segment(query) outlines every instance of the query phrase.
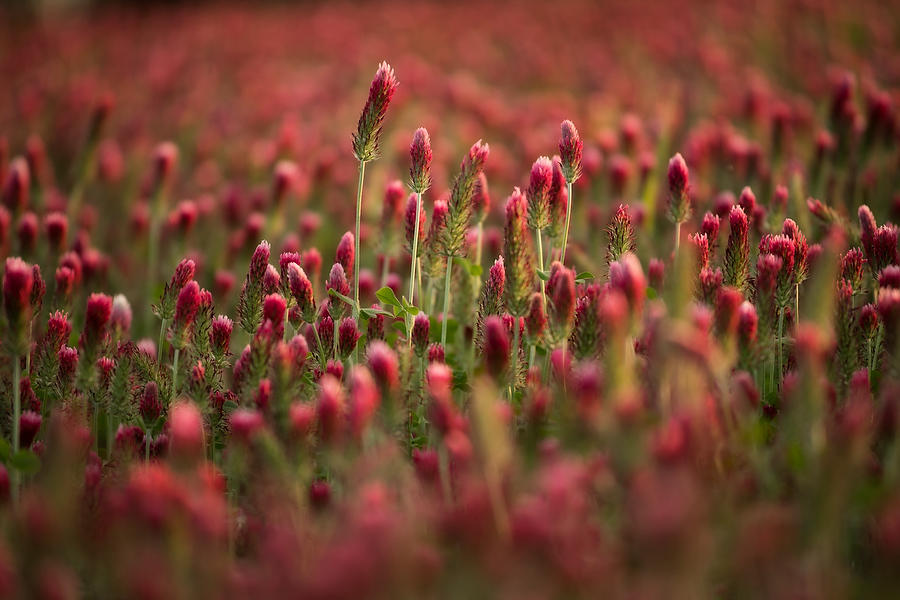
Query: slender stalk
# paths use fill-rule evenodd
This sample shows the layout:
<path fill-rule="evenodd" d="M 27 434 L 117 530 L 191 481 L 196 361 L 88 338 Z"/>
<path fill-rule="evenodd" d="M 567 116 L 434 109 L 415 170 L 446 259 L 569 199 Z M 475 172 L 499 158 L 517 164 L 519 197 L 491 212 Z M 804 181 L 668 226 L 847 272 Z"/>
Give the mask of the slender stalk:
<path fill-rule="evenodd" d="M 519 347 L 520 343 L 519 328 L 519 317 L 514 315 L 513 324 L 513 349 L 510 363 L 511 373 L 510 400 L 512 402 L 517 383 L 519 360 Z"/>
<path fill-rule="evenodd" d="M 148 429 L 145 433 L 145 462 L 149 462 L 150 458 L 150 448 L 152 441 L 152 436 Z"/>
<path fill-rule="evenodd" d="M 354 318 L 358 317 L 360 307 L 359 300 L 359 280 L 360 250 L 360 234 L 361 214 L 362 194 L 365 170 L 365 161 L 359 161 L 359 174 L 357 195 L 355 233 L 354 276 L 354 299 L 355 303 L 354 314 Z"/>
<path fill-rule="evenodd" d="M 544 272 L 544 263 L 542 243 L 542 236 L 540 230 L 536 230 L 537 252 L 539 267 L 540 272 Z M 540 278 L 541 295 L 544 306 L 546 306 L 546 283 L 544 279 Z"/>
<path fill-rule="evenodd" d="M 779 310 L 778 333 L 778 338 L 777 342 L 778 354 L 778 365 L 777 378 L 781 377 L 783 373 L 783 339 L 784 317 L 784 310 L 783 308 Z"/>
<path fill-rule="evenodd" d="M 451 276 L 452 264 L 452 257 L 447 256 L 447 261 L 445 275 L 444 297 L 443 302 L 442 324 L 441 335 L 441 344 L 446 350 L 446 343 L 447 325 L 449 310 Z"/>
<path fill-rule="evenodd" d="M 794 320 L 795 334 L 799 329 L 799 283 L 795 285 L 794 311 Z"/>
<path fill-rule="evenodd" d="M 157 353 L 157 360 L 158 364 L 162 365 L 163 350 L 165 342 L 165 334 L 167 323 L 167 319 L 163 318 L 161 321 L 158 344 Z"/>
<path fill-rule="evenodd" d="M 680 242 L 681 222 L 675 222 L 675 236 L 674 245 L 675 255 L 677 255 L 680 247 Z"/>
<path fill-rule="evenodd" d="M 310 326 L 314 332 L 314 336 L 316 339 L 320 363 L 324 370 L 326 363 L 324 354 L 325 350 L 322 345 L 322 342 L 317 330 L 315 323 L 310 323 Z"/>
<path fill-rule="evenodd" d="M 12 450 L 13 454 L 19 451 L 20 439 L 20 421 L 21 409 L 20 386 L 20 371 L 19 356 L 14 352 L 12 356 L 13 368 L 13 446 Z M 18 499 L 20 480 L 20 473 L 15 469 L 11 469 L 12 481 L 12 496 L 14 500 Z"/>
<path fill-rule="evenodd" d="M 176 345 L 174 352 L 172 371 L 173 390 L 173 394 L 177 394 L 178 363 L 179 361 L 180 350 Z"/>
<path fill-rule="evenodd" d="M 416 193 L 416 211 L 414 233 L 410 271 L 409 292 L 409 302 L 415 304 L 414 298 L 416 286 L 416 269 L 418 261 L 418 247 L 419 229 L 418 225 L 421 217 L 421 194 Z M 407 325 L 407 340 L 408 346 L 411 346 L 411 330 L 412 322 L 408 315 L 406 316 Z"/>
<path fill-rule="evenodd" d="M 567 182 L 568 201 L 567 206 L 565 227 L 563 235 L 560 260 L 564 265 L 566 255 L 567 243 L 573 199 L 573 187 L 572 182 Z"/>
<path fill-rule="evenodd" d="M 475 264 L 481 266 L 482 262 L 483 244 L 483 221 L 479 221 L 477 227 L 476 254 L 475 260 Z"/>

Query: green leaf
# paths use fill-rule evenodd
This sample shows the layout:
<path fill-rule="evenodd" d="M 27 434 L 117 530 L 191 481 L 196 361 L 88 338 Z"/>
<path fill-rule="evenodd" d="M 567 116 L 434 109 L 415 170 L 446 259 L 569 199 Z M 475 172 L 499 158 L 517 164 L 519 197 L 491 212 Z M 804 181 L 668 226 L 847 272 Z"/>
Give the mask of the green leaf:
<path fill-rule="evenodd" d="M 336 297 L 340 299 L 350 306 L 354 308 L 356 304 L 355 301 L 347 296 L 340 293 L 333 289 L 329 289 L 328 292 L 331 296 Z"/>
<path fill-rule="evenodd" d="M 238 408 L 238 404 L 232 400 L 227 400 L 223 405 L 223 414 L 229 415 L 233 412 Z"/>
<path fill-rule="evenodd" d="M 394 321 L 396 322 L 392 323 L 392 328 L 398 332 L 404 334 L 406 333 L 406 327 L 405 323 L 398 321 Z"/>
<path fill-rule="evenodd" d="M 540 279 L 544 281 L 548 281 L 549 279 L 549 272 L 547 271 L 536 270 L 537 275 Z"/>
<path fill-rule="evenodd" d="M 394 315 L 392 312 L 386 311 L 382 309 L 364 308 L 360 310 L 361 314 L 366 316 L 367 318 L 371 318 L 377 315 L 382 315 L 388 317 L 393 317 Z"/>
<path fill-rule="evenodd" d="M 659 296 L 658 295 L 657 291 L 652 287 L 648 286 L 646 289 L 646 297 L 649 299 L 655 299 Z"/>
<path fill-rule="evenodd" d="M 408 313 L 411 316 L 416 316 L 420 311 L 420 309 L 414 305 L 410 304 L 404 295 L 401 300 L 404 312 Z"/>
<path fill-rule="evenodd" d="M 403 310 L 403 305 L 390 287 L 384 286 L 376 292 L 376 296 L 381 303 L 387 305 L 395 307 L 399 310 Z"/>
<path fill-rule="evenodd" d="M 584 271 L 577 274 L 575 278 L 579 282 L 594 279 L 594 275 L 588 271 Z"/>
<path fill-rule="evenodd" d="M 13 468 L 22 473 L 28 475 L 36 473 L 40 468 L 41 462 L 38 456 L 32 451 L 23 449 L 15 453 L 10 459 L 9 463 Z"/>
<path fill-rule="evenodd" d="M 9 442 L 4 438 L 0 436 L 0 460 L 7 461 L 11 454 L 11 448 Z"/>

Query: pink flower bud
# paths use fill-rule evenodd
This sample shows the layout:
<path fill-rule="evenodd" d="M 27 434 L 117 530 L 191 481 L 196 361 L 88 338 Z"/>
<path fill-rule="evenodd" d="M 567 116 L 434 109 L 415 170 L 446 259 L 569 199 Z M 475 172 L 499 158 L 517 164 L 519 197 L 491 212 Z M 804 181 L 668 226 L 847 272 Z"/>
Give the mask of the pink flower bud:
<path fill-rule="evenodd" d="M 3 279 L 3 294 L 4 308 L 9 322 L 14 331 L 21 332 L 24 325 L 30 318 L 31 306 L 30 300 L 34 283 L 32 268 L 20 258 L 7 258 Z"/>
<path fill-rule="evenodd" d="M 336 263 L 332 266 L 326 286 L 326 289 L 330 290 L 333 289 L 337 292 L 343 295 L 349 295 L 350 291 L 350 285 L 349 283 L 343 267 L 340 263 Z"/>
<path fill-rule="evenodd" d="M 348 420 L 351 431 L 356 437 L 360 437 L 371 420 L 380 402 L 380 396 L 379 391 L 369 371 L 365 366 L 358 365 L 352 368 L 350 375 L 348 410 Z"/>
<path fill-rule="evenodd" d="M 384 391 L 393 389 L 398 384 L 398 364 L 396 355 L 387 344 L 380 340 L 369 343 L 366 354 L 368 366 L 372 373 L 380 388 Z"/>
<path fill-rule="evenodd" d="M 398 86 L 398 82 L 390 65 L 383 61 L 379 66 L 369 90 L 369 94 L 358 122 L 357 129 L 353 136 L 353 151 L 356 158 L 361 162 L 368 162 L 378 157 L 381 131 L 383 126 L 388 106 Z"/>
<path fill-rule="evenodd" d="M 715 316 L 717 331 L 723 335 L 732 335 L 736 332 L 739 322 L 739 308 L 744 300 L 743 296 L 740 291 L 734 288 L 726 287 L 722 287 L 719 291 L 716 301 Z"/>
<path fill-rule="evenodd" d="M 484 344 L 483 351 L 485 363 L 488 373 L 496 379 L 502 378 L 510 362 L 510 344 L 506 328 L 501 318 L 494 314 L 485 319 L 484 328 Z"/>
<path fill-rule="evenodd" d="M 307 277 L 303 269 L 295 263 L 288 264 L 287 272 L 288 278 L 288 286 L 293 297 L 301 313 L 302 318 L 307 322 L 312 322 L 315 317 L 316 306 L 314 298 L 314 292 L 312 284 Z"/>
<path fill-rule="evenodd" d="M 559 144 L 559 153 L 562 160 L 562 165 L 565 176 L 568 183 L 573 183 L 581 176 L 582 166 L 583 142 L 574 124 L 570 120 L 566 120 L 561 123 L 561 136 Z"/>
<path fill-rule="evenodd" d="M 424 356 L 427 352 L 429 341 L 430 322 L 428 316 L 424 313 L 420 312 L 415 317 L 412 330 L 412 342 L 416 352 L 420 357 Z"/>
<path fill-rule="evenodd" d="M 432 343 L 428 346 L 427 356 L 427 360 L 429 364 L 434 362 L 443 363 L 445 362 L 445 351 L 443 346 L 440 343 L 436 342 Z"/>
<path fill-rule="evenodd" d="M 345 359 L 349 357 L 355 348 L 358 340 L 361 335 L 356 320 L 352 317 L 346 317 L 339 323 L 338 334 L 338 350 L 340 355 Z"/>
<path fill-rule="evenodd" d="M 273 265 L 269 264 L 266 267 L 265 273 L 262 280 L 262 289 L 264 293 L 269 294 L 275 293 L 276 291 L 280 289 L 281 283 L 281 278 L 279 272 Z"/>
<path fill-rule="evenodd" d="M 668 164 L 667 174 L 669 194 L 669 215 L 673 222 L 678 223 L 682 223 L 687 220 L 690 214 L 690 208 L 688 191 L 689 181 L 689 172 L 685 161 L 680 153 L 676 153 L 670 160 Z"/>
<path fill-rule="evenodd" d="M 2 201 L 4 206 L 11 212 L 15 214 L 23 210 L 27 207 L 29 199 L 29 191 L 31 186 L 29 170 L 27 162 L 24 158 L 19 157 L 14 159 L 10 164 L 8 168 L 2 190 Z"/>
<path fill-rule="evenodd" d="M 262 241 L 257 246 L 251 258 L 249 272 L 250 279 L 258 284 L 262 284 L 263 279 L 266 275 L 267 267 L 269 266 L 270 248 L 270 244 L 266 241 Z"/>
<path fill-rule="evenodd" d="M 355 258 L 354 245 L 354 234 L 348 230 L 342 237 L 337 247 L 335 261 L 341 265 L 347 274 L 353 273 L 354 262 Z"/>
<path fill-rule="evenodd" d="M 344 391 L 338 380 L 327 373 L 321 379 L 319 383 L 320 388 L 317 396 L 316 411 L 319 434 L 324 441 L 332 440 L 339 435 L 343 425 L 345 405 Z"/>
<path fill-rule="evenodd" d="M 140 400 L 139 407 L 139 411 L 142 418 L 148 427 L 159 417 L 162 412 L 162 404 L 160 400 L 158 387 L 156 381 L 149 381 L 144 387 Z"/>
<path fill-rule="evenodd" d="M 431 179 L 430 173 L 432 158 L 432 152 L 430 136 L 425 128 L 420 128 L 415 131 L 413 139 L 409 149 L 410 157 L 410 186 L 414 192 L 419 194 L 423 193 L 430 187 Z"/>
<path fill-rule="evenodd" d="M 25 410 L 20 416 L 20 448 L 26 448 L 30 447 L 37 436 L 42 423 L 42 418 L 39 413 L 29 410 Z"/>
<path fill-rule="evenodd" d="M 548 227 L 550 222 L 549 205 L 549 195 L 553 177 L 553 164 L 547 156 L 541 156 L 533 163 L 530 175 L 529 184 L 526 195 L 528 200 L 528 223 L 531 228 L 540 231 Z"/>
<path fill-rule="evenodd" d="M 748 346 L 755 341 L 757 336 L 758 320 L 756 309 L 749 301 L 744 301 L 740 306 L 738 310 L 738 328 L 739 340 L 744 347 Z"/>
<path fill-rule="evenodd" d="M 121 294 L 117 294 L 113 299 L 111 315 L 111 326 L 121 335 L 126 335 L 130 329 L 132 321 L 132 312 L 131 307 L 126 297 Z"/>
<path fill-rule="evenodd" d="M 231 319 L 223 315 L 218 315 L 212 321 L 210 331 L 210 344 L 214 352 L 218 356 L 222 357 L 228 354 L 233 327 L 233 323 Z"/>
<path fill-rule="evenodd" d="M 86 347 L 92 347 L 106 340 L 107 328 L 111 317 L 112 309 L 112 298 L 107 295 L 94 293 L 89 296 L 87 303 L 86 315 L 84 329 L 82 335 L 82 340 Z"/>
<path fill-rule="evenodd" d="M 525 318 L 526 331 L 529 337 L 534 340 L 539 340 L 545 331 L 547 323 L 547 318 L 544 310 L 543 297 L 539 292 L 534 292 L 531 297 L 528 313 Z"/>
<path fill-rule="evenodd" d="M 16 232 L 20 247 L 24 253 L 29 254 L 34 250 L 37 238 L 39 226 L 37 215 L 30 211 L 22 214 L 19 221 Z"/>
<path fill-rule="evenodd" d="M 236 440 L 247 443 L 260 431 L 264 428 L 264 419 L 262 414 L 255 410 L 240 408 L 232 412 L 229 421 L 231 433 Z"/>
<path fill-rule="evenodd" d="M 190 457 L 202 456 L 203 447 L 204 427 L 203 417 L 195 404 L 191 402 L 178 402 L 170 409 L 168 422 L 169 426 L 170 444 L 172 453 L 179 456 Z"/>

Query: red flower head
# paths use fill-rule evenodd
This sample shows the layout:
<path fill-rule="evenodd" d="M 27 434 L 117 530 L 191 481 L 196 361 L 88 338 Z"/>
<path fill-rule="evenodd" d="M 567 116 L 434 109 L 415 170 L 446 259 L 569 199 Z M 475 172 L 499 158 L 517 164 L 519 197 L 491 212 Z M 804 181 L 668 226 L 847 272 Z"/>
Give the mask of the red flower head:
<path fill-rule="evenodd" d="M 540 231 L 547 228 L 550 222 L 549 205 L 549 197 L 553 179 L 553 164 L 547 156 L 541 156 L 532 165 L 528 187 L 526 195 L 528 200 L 528 223 L 531 228 Z"/>
<path fill-rule="evenodd" d="M 574 124 L 570 120 L 566 120 L 561 123 L 561 136 L 559 144 L 559 152 L 562 162 L 563 172 L 568 183 L 573 183 L 581 176 L 582 168 L 583 142 Z"/>
<path fill-rule="evenodd" d="M 491 315 L 484 322 L 484 342 L 483 351 L 485 363 L 488 373 L 496 379 L 502 378 L 510 362 L 510 343 L 506 327 L 501 318 L 495 315 Z"/>
<path fill-rule="evenodd" d="M 409 149 L 410 157 L 410 187 L 415 193 L 420 194 L 424 193 L 430 186 L 431 182 L 431 176 L 430 172 L 432 160 L 432 152 L 430 136 L 425 128 L 420 128 L 415 131 L 413 139 Z"/>
<path fill-rule="evenodd" d="M 353 232 L 347 231 L 342 236 L 337 247 L 335 261 L 341 264 L 345 273 L 349 274 L 353 272 L 355 258 L 354 239 Z"/>
<path fill-rule="evenodd" d="M 416 353 L 421 357 L 425 355 L 428 348 L 429 338 L 430 322 L 428 316 L 421 312 L 416 315 L 413 325 L 412 332 L 412 340 Z"/>
<path fill-rule="evenodd" d="M 362 162 L 367 162 L 378 158 L 381 133 L 386 115 L 387 109 L 398 86 L 398 82 L 390 65 L 382 61 L 371 84 L 368 97 L 358 122 L 357 131 L 353 134 L 352 144 L 355 157 Z"/>

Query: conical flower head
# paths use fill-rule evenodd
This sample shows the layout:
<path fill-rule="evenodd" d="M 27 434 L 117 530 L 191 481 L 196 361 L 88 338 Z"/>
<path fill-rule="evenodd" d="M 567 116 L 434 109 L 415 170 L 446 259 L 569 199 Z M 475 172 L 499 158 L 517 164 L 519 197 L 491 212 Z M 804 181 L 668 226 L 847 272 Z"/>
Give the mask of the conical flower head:
<path fill-rule="evenodd" d="M 533 292 L 530 302 L 528 313 L 525 318 L 526 331 L 529 338 L 536 341 L 540 339 L 546 329 L 547 323 L 547 317 L 544 309 L 543 296 L 538 292 Z"/>
<path fill-rule="evenodd" d="M 690 217 L 690 205 L 688 192 L 689 178 L 689 172 L 685 161 L 680 153 L 676 153 L 669 162 L 668 167 L 667 174 L 669 193 L 669 201 L 668 210 L 669 218 L 675 223 L 683 223 Z"/>
<path fill-rule="evenodd" d="M 439 253 L 444 256 L 451 257 L 459 256 L 466 239 L 466 235 L 474 210 L 472 199 L 476 184 L 478 175 L 483 169 L 489 153 L 489 145 L 478 140 L 470 149 L 461 164 L 460 171 L 453 182 L 448 203 L 446 226 L 442 232 L 437 248 Z"/>
<path fill-rule="evenodd" d="M 550 221 L 549 206 L 550 192 L 553 180 L 553 164 L 547 156 L 541 156 L 532 165 L 527 192 L 528 206 L 528 224 L 533 230 L 542 231 L 548 227 Z"/>
<path fill-rule="evenodd" d="M 570 120 L 566 120 L 561 123 L 561 136 L 559 144 L 559 151 L 562 162 L 563 172 L 568 183 L 573 183 L 581 176 L 582 168 L 583 142 L 574 124 Z"/>
<path fill-rule="evenodd" d="M 523 316 L 527 313 L 529 300 L 534 287 L 535 273 L 533 266 L 533 254 L 526 220 L 527 210 L 527 200 L 518 188 L 514 188 L 513 192 L 507 200 L 505 208 L 504 247 L 503 254 L 506 278 L 505 297 L 507 308 L 512 315 Z"/>
<path fill-rule="evenodd" d="M 316 305 L 314 297 L 313 286 L 303 269 L 297 263 L 289 263 L 287 271 L 289 289 L 300 311 L 301 316 L 305 322 L 309 323 L 315 320 Z"/>
<path fill-rule="evenodd" d="M 430 322 L 428 316 L 424 313 L 420 312 L 416 316 L 413 323 L 412 334 L 412 342 L 416 352 L 420 357 L 424 356 L 428 348 L 429 340 Z"/>
<path fill-rule="evenodd" d="M 354 272 L 355 252 L 354 243 L 355 241 L 353 232 L 347 231 L 342 236 L 337 247 L 335 261 L 341 264 L 345 273 L 349 274 Z"/>
<path fill-rule="evenodd" d="M 607 229 L 608 244 L 607 251 L 607 263 L 610 264 L 626 254 L 634 252 L 636 248 L 635 235 L 631 217 L 627 208 L 624 204 L 620 204 L 617 209 L 615 214 Z"/>
<path fill-rule="evenodd" d="M 430 136 L 425 128 L 421 127 L 415 131 L 412 142 L 409 149 L 410 155 L 410 187 L 415 193 L 420 194 L 424 193 L 430 186 L 431 182 L 431 165 L 433 156 L 432 152 Z"/>
<path fill-rule="evenodd" d="M 510 344 L 507 329 L 500 316 L 492 315 L 485 320 L 485 328 L 483 350 L 485 365 L 488 373 L 496 379 L 502 378 L 510 362 Z"/>
<path fill-rule="evenodd" d="M 382 62 L 379 66 L 370 87 L 368 96 L 357 125 L 357 130 L 353 135 L 352 144 L 355 157 L 362 162 L 367 162 L 378 158 L 381 134 L 388 107 L 398 86 L 398 82 L 391 66 L 386 62 Z"/>
<path fill-rule="evenodd" d="M 567 338 L 571 330 L 574 318 L 576 298 L 575 289 L 575 275 L 573 271 L 565 266 L 559 261 L 555 261 L 551 266 L 550 276 L 547 283 L 547 294 L 549 298 L 550 320 L 554 337 L 558 340 L 563 340 Z"/>
<path fill-rule="evenodd" d="M 335 263 L 331 268 L 326 286 L 327 290 L 333 290 L 345 296 L 349 294 L 350 290 L 350 285 L 349 283 L 343 267 L 340 263 Z"/>
<path fill-rule="evenodd" d="M 568 194 L 565 177 L 562 168 L 561 158 L 557 155 L 552 158 L 553 170 L 552 181 L 549 196 L 549 234 L 551 238 L 556 239 L 561 237 L 564 229 L 568 203 Z"/>
<path fill-rule="evenodd" d="M 749 221 L 745 212 L 740 206 L 733 206 L 729 214 L 730 230 L 724 265 L 724 284 L 744 290 L 748 281 L 750 256 Z"/>

